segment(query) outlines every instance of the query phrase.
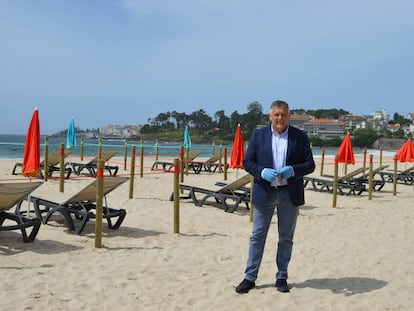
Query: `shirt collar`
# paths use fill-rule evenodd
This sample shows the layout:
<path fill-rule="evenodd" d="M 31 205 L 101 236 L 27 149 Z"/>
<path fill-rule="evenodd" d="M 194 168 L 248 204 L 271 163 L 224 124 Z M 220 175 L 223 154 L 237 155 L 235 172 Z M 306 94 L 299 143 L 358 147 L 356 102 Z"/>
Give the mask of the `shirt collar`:
<path fill-rule="evenodd" d="M 281 134 L 278 133 L 274 131 L 272 124 L 270 125 L 272 134 L 280 137 L 287 137 L 288 132 L 289 128 L 289 124 L 287 127 L 285 131 Z"/>

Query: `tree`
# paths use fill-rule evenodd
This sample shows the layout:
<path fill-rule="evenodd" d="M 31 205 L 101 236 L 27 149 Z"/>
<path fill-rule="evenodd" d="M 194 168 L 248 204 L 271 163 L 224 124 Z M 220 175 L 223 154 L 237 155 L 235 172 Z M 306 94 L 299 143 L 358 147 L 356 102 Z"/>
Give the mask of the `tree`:
<path fill-rule="evenodd" d="M 391 121 L 390 122 L 390 123 L 395 124 L 405 124 L 410 122 L 409 120 L 405 118 L 401 115 L 396 112 L 395 112 L 393 116 L 393 120 Z"/>
<path fill-rule="evenodd" d="M 193 127 L 197 129 L 206 130 L 210 129 L 212 126 L 212 119 L 209 115 L 208 117 L 207 113 L 202 109 L 199 110 L 194 112 L 190 115 L 189 121 L 192 122 Z"/>
<path fill-rule="evenodd" d="M 250 103 L 247 107 L 247 113 L 244 122 L 244 130 L 246 134 L 246 136 L 250 137 L 250 136 L 256 127 L 264 123 L 264 117 L 262 105 L 258 102 L 257 101 Z"/>
<path fill-rule="evenodd" d="M 370 128 L 365 128 L 367 129 L 359 129 L 354 131 L 353 134 L 353 144 L 358 147 L 370 147 L 378 138 L 377 132 Z"/>
<path fill-rule="evenodd" d="M 316 110 L 307 110 L 307 114 L 309 114 L 315 116 L 316 119 L 325 118 L 337 119 L 340 117 L 339 116 L 351 114 L 349 112 L 342 109 L 318 109 Z"/>
<path fill-rule="evenodd" d="M 174 120 L 175 118 L 176 129 L 179 130 L 183 130 L 188 123 L 189 117 L 186 113 L 179 113 L 175 111 L 174 110 L 171 114 L 171 116 Z"/>
<path fill-rule="evenodd" d="M 216 120 L 215 123 L 216 127 L 220 129 L 221 132 L 225 132 L 230 130 L 230 118 L 225 115 L 225 111 L 224 110 L 220 110 L 216 112 L 214 116 Z"/>

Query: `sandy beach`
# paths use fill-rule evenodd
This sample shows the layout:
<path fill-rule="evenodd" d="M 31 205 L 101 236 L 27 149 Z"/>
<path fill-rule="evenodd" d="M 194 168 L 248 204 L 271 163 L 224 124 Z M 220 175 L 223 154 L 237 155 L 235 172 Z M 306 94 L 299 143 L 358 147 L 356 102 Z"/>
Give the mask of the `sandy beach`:
<path fill-rule="evenodd" d="M 112 207 L 126 209 L 127 215 L 119 230 L 109 230 L 104 221 L 103 248 L 95 248 L 95 220 L 89 221 L 81 235 L 71 234 L 58 218 L 41 227 L 35 242 L 24 244 L 19 231 L 0 232 L 0 266 L 2 277 L 0 296 L 1 310 L 247 310 L 412 310 L 414 306 L 414 186 L 398 184 L 396 197 L 392 192 L 392 184 L 388 183 L 369 200 L 367 191 L 359 195 L 337 196 L 337 208 L 332 208 L 332 193 L 312 191 L 308 186 L 305 191 L 306 204 L 300 208 L 292 259 L 289 269 L 291 292 L 287 294 L 277 292 L 274 286 L 275 264 L 275 246 L 277 242 L 277 219 L 273 219 L 256 288 L 244 295 L 235 293 L 235 287 L 243 278 L 251 226 L 249 211 L 242 205 L 233 213 L 227 213 L 211 203 L 198 208 L 189 200 L 180 200 L 180 234 L 173 233 L 173 203 L 169 199 L 173 189 L 173 174 L 160 171 L 150 171 L 153 158 L 146 158 L 143 177 L 136 168 L 133 198 L 129 199 L 129 183 L 125 183 L 108 195 L 108 204 Z M 48 180 L 33 193 L 47 195 L 51 200 L 69 194 L 84 184 L 90 182 L 90 178 L 71 178 L 65 181 L 65 193 L 59 193 L 59 180 Z M 216 181 L 225 181 L 223 173 L 203 173 L 184 176 L 184 183 L 214 189 Z M 15 160 L 0 160 L 1 182 L 24 177 L 11 175 Z M 226 182 L 231 182 L 242 175 L 245 171 L 230 169 Z M 330 175 L 333 171 L 332 158 L 325 161 L 324 172 Z M 348 172 L 362 165 L 360 156 L 355 164 L 347 167 Z M 320 158 L 316 170 L 312 175 L 320 176 Z M 128 176 L 129 172 L 120 167 L 119 174 Z M 400 170 L 412 164 L 398 163 Z M 383 160 L 392 167 L 390 158 Z M 344 167 L 340 163 L 340 176 Z"/>

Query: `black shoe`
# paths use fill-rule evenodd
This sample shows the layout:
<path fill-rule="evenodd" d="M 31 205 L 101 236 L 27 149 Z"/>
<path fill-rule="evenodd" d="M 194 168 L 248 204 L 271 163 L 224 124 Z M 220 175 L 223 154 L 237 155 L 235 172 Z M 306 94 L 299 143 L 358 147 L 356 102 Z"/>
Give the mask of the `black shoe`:
<path fill-rule="evenodd" d="M 290 290 L 287 283 L 286 279 L 279 279 L 277 280 L 275 285 L 278 291 L 281 292 L 289 292 Z"/>
<path fill-rule="evenodd" d="M 250 281 L 246 279 L 244 279 L 236 288 L 236 292 L 241 294 L 246 293 L 248 293 L 251 289 L 255 287 L 255 282 Z"/>

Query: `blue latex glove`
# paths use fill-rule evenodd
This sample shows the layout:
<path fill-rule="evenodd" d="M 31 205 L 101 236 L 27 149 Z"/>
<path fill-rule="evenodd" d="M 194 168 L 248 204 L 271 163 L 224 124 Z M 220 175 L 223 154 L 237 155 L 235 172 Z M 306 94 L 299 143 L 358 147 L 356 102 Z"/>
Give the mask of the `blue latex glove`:
<path fill-rule="evenodd" d="M 262 178 L 269 182 L 273 182 L 276 178 L 278 173 L 275 169 L 269 168 L 264 168 L 261 174 Z"/>
<path fill-rule="evenodd" d="M 291 177 L 294 176 L 294 171 L 292 167 L 293 166 L 285 166 L 279 171 L 278 176 L 279 176 L 283 179 L 286 179 Z"/>

